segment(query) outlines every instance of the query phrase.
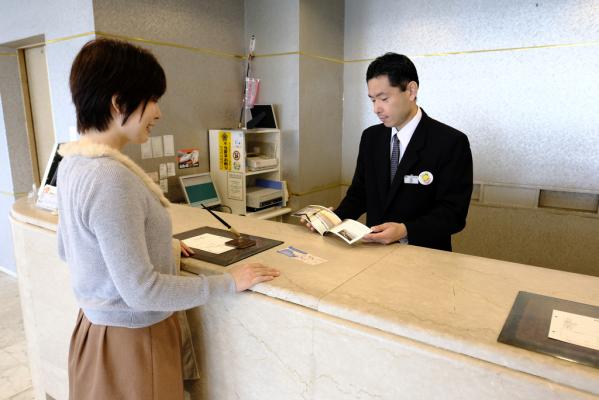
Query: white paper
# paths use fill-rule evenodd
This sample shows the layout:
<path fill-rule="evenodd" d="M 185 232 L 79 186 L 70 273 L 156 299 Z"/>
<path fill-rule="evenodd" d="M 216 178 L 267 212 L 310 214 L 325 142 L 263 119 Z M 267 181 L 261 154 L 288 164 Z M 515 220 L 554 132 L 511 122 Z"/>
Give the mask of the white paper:
<path fill-rule="evenodd" d="M 150 140 L 151 138 L 152 153 L 154 158 L 163 157 L 163 144 L 162 137 L 158 136 L 159 137 L 151 137 Z"/>
<path fill-rule="evenodd" d="M 176 175 L 175 168 L 175 163 L 173 162 L 168 162 L 167 165 L 167 176 L 174 176 Z"/>
<path fill-rule="evenodd" d="M 200 235 L 190 238 L 183 240 L 186 245 L 192 248 L 208 252 L 215 254 L 220 254 L 228 251 L 236 247 L 225 245 L 224 243 L 231 240 L 231 238 L 224 237 L 215 235 L 213 234 L 205 233 Z"/>
<path fill-rule="evenodd" d="M 168 180 L 166 179 L 160 179 L 160 187 L 163 192 L 166 193 L 168 192 Z"/>
<path fill-rule="evenodd" d="M 157 172 L 155 171 L 151 172 L 147 172 L 148 175 L 153 182 L 158 182 L 159 180 L 159 176 Z"/>
<path fill-rule="evenodd" d="M 336 234 L 348 243 L 352 244 L 360 240 L 362 237 L 371 232 L 371 229 L 357 221 L 351 220 L 344 220 L 342 223 L 336 226 L 329 231 Z"/>
<path fill-rule="evenodd" d="M 141 158 L 144 159 L 149 159 L 153 157 L 151 141 L 151 139 L 141 144 Z"/>
<path fill-rule="evenodd" d="M 38 198 L 36 204 L 37 207 L 52 211 L 58 208 L 57 188 L 53 186 L 49 185 L 45 185 L 38 193 Z"/>
<path fill-rule="evenodd" d="M 159 175 L 160 179 L 163 179 L 167 178 L 167 167 L 165 163 L 161 163 L 159 166 Z"/>
<path fill-rule="evenodd" d="M 597 350 L 599 350 L 599 318 L 595 318 L 566 312 L 557 310 L 553 310 L 551 322 L 548 337 L 565 342 Z"/>
<path fill-rule="evenodd" d="M 296 256 L 296 260 L 297 259 L 309 265 L 317 265 L 325 262 L 328 260 L 313 255 L 311 254 L 303 254 Z"/>
<path fill-rule="evenodd" d="M 233 173 L 229 172 L 227 176 L 227 198 L 234 200 L 243 200 L 243 175 L 239 173 Z"/>
<path fill-rule="evenodd" d="M 173 156 L 175 155 L 174 146 L 174 136 L 172 135 L 165 135 L 163 136 L 164 156 Z"/>

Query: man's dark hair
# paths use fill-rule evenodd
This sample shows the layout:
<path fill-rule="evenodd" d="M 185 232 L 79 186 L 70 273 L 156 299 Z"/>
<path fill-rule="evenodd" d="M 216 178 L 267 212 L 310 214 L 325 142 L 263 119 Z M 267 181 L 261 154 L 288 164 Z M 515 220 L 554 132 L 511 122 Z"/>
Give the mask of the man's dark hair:
<path fill-rule="evenodd" d="M 415 66 L 409 58 L 404 55 L 389 52 L 375 59 L 368 67 L 366 77 L 366 82 L 367 82 L 374 78 L 385 75 L 388 77 L 391 86 L 395 87 L 399 87 L 401 91 L 405 91 L 409 82 L 414 81 L 419 84 L 418 74 Z"/>
<path fill-rule="evenodd" d="M 89 129 L 95 129 L 99 131 L 106 131 L 112 119 L 111 110 L 112 97 L 116 94 L 116 103 L 119 110 L 124 116 L 123 125 L 131 115 L 142 103 L 144 112 L 148 101 L 156 101 L 166 92 L 166 80 L 164 71 L 156 59 L 149 51 L 126 42 L 112 39 L 99 38 L 86 43 L 75 58 L 70 72 L 70 88 L 77 115 L 77 129 L 81 133 Z"/>

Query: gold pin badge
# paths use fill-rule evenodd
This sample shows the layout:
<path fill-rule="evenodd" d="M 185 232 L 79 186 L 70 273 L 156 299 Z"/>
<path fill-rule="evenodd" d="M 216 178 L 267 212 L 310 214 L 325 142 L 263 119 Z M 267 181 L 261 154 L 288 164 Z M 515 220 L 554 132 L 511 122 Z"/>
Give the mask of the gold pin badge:
<path fill-rule="evenodd" d="M 433 175 L 431 172 L 427 171 L 424 171 L 419 174 L 418 179 L 419 183 L 423 185 L 428 185 L 432 183 L 433 181 Z"/>

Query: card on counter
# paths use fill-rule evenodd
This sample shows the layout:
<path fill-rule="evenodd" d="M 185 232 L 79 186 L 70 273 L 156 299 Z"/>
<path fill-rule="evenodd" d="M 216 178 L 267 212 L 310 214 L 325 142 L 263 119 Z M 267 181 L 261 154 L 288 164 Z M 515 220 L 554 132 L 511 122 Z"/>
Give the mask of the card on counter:
<path fill-rule="evenodd" d="M 558 310 L 553 310 L 549 332 L 548 336 L 553 339 L 597 350 L 599 350 L 599 318 L 594 318 L 566 312 Z"/>

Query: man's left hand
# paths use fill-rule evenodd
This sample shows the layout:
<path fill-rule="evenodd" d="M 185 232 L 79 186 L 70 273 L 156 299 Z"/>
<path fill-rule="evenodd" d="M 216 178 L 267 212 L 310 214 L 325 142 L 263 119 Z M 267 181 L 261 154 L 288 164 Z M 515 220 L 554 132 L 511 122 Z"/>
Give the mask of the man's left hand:
<path fill-rule="evenodd" d="M 376 242 L 386 244 L 394 243 L 402 239 L 408 235 L 406 226 L 402 223 L 387 222 L 380 225 L 374 226 L 371 228 L 371 232 L 363 237 L 363 240 L 367 242 Z"/>

